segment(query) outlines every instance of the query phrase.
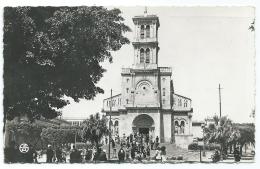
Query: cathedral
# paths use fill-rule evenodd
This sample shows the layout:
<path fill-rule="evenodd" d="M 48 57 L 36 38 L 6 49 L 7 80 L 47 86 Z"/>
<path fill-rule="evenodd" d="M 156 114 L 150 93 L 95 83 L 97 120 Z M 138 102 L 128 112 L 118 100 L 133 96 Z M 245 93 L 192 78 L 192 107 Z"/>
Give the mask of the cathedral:
<path fill-rule="evenodd" d="M 129 135 L 134 132 L 138 132 L 144 134 L 149 134 L 154 138 L 158 136 L 161 143 L 174 143 L 181 147 L 187 147 L 188 144 L 192 142 L 192 118 L 193 110 L 191 106 L 191 99 L 175 93 L 172 79 L 172 71 L 171 67 L 159 67 L 158 64 L 159 55 L 158 34 L 158 30 L 160 26 L 159 18 L 155 15 L 145 15 L 133 17 L 134 27 L 134 39 L 132 43 L 134 52 L 134 62 L 131 68 L 122 68 L 121 77 L 122 77 L 121 86 L 121 94 L 115 95 L 109 98 L 103 100 L 103 111 L 108 118 L 111 114 L 112 121 L 110 123 L 113 135 L 117 134 L 121 137 L 124 135 Z"/>

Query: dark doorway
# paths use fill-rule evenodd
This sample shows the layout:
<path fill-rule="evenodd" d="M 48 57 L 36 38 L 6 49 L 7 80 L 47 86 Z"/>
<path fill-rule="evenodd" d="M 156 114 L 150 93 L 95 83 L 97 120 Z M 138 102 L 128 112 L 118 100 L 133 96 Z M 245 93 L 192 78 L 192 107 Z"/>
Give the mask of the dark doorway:
<path fill-rule="evenodd" d="M 139 133 L 142 134 L 149 134 L 149 128 L 139 128 Z"/>

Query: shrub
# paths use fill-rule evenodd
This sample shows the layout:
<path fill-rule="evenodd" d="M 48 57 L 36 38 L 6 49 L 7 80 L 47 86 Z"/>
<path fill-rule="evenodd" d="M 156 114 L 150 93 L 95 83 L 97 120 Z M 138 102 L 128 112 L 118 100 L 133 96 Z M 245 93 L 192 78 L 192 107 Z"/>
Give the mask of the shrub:
<path fill-rule="evenodd" d="M 198 144 L 196 143 L 192 143 L 188 145 L 188 150 L 198 150 L 199 148 Z"/>
<path fill-rule="evenodd" d="M 178 155 L 177 160 L 183 160 L 183 156 L 179 156 Z"/>
<path fill-rule="evenodd" d="M 215 144 L 211 143 L 212 144 L 205 144 L 205 150 L 211 150 L 220 149 L 220 145 L 219 144 Z M 191 150 L 199 150 L 201 147 L 203 150 L 203 146 L 200 146 L 196 143 L 192 143 L 188 145 L 188 149 Z"/>
<path fill-rule="evenodd" d="M 178 159 L 174 156 L 169 159 L 174 160 Z"/>

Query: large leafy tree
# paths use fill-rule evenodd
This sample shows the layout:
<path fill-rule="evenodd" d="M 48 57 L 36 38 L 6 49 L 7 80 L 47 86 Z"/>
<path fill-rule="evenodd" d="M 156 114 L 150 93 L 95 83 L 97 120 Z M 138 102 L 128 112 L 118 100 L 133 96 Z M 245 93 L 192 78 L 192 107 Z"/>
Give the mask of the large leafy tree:
<path fill-rule="evenodd" d="M 130 31 L 129 27 L 123 23 L 124 19 L 120 15 L 121 11 L 118 9 L 109 10 L 103 7 L 18 7 L 14 8 L 6 7 L 4 10 L 4 114 L 5 119 L 12 119 L 17 116 L 26 115 L 31 121 L 43 117 L 50 119 L 56 117 L 60 114 L 59 109 L 70 103 L 64 99 L 64 95 L 71 97 L 77 102 L 81 99 L 92 99 L 97 93 L 103 93 L 102 89 L 96 85 L 102 76 L 105 70 L 100 63 L 106 60 L 112 61 L 111 51 L 119 50 L 124 44 L 128 44 L 129 40 L 124 36 L 124 32 Z"/>
<path fill-rule="evenodd" d="M 79 134 L 80 132 L 80 127 L 74 126 L 64 126 L 62 127 L 52 127 L 44 128 L 41 133 L 41 138 L 44 142 L 44 143 L 48 144 L 50 143 L 54 145 L 55 146 L 59 146 L 62 144 L 69 143 L 73 143 L 76 141 L 78 141 L 79 142 L 81 138 Z"/>
<path fill-rule="evenodd" d="M 247 143 L 253 143 L 251 144 L 255 145 L 255 125 L 252 123 L 246 123 L 238 124 L 240 123 L 235 123 L 234 125 L 233 123 L 233 128 L 237 131 L 238 135 L 238 138 L 237 136 L 235 140 L 234 138 L 234 143 L 239 143 L 240 145 L 240 152 L 242 155 L 242 150 L 243 146 Z"/>
<path fill-rule="evenodd" d="M 94 114 L 96 115 L 89 115 L 91 116 L 82 123 L 82 128 L 83 128 L 81 132 L 81 136 L 83 141 L 89 141 L 93 144 L 95 143 L 98 147 L 98 145 L 102 137 L 109 134 L 109 131 L 107 125 L 107 119 L 104 115 L 102 116 L 101 117 L 99 113 Z"/>

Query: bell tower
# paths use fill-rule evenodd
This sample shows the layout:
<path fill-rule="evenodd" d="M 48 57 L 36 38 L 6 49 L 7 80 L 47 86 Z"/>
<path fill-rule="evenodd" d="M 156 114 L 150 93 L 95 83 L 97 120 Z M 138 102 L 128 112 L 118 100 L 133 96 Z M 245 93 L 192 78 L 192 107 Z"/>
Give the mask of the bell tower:
<path fill-rule="evenodd" d="M 158 65 L 158 53 L 159 49 L 158 44 L 158 29 L 160 25 L 159 20 L 159 18 L 155 15 L 148 15 L 147 13 L 147 9 L 145 9 L 144 15 L 134 17 L 133 20 L 135 26 L 134 29 L 134 39 L 132 43 L 132 44 L 134 48 L 134 63 L 133 68 L 136 69 L 157 69 Z"/>

